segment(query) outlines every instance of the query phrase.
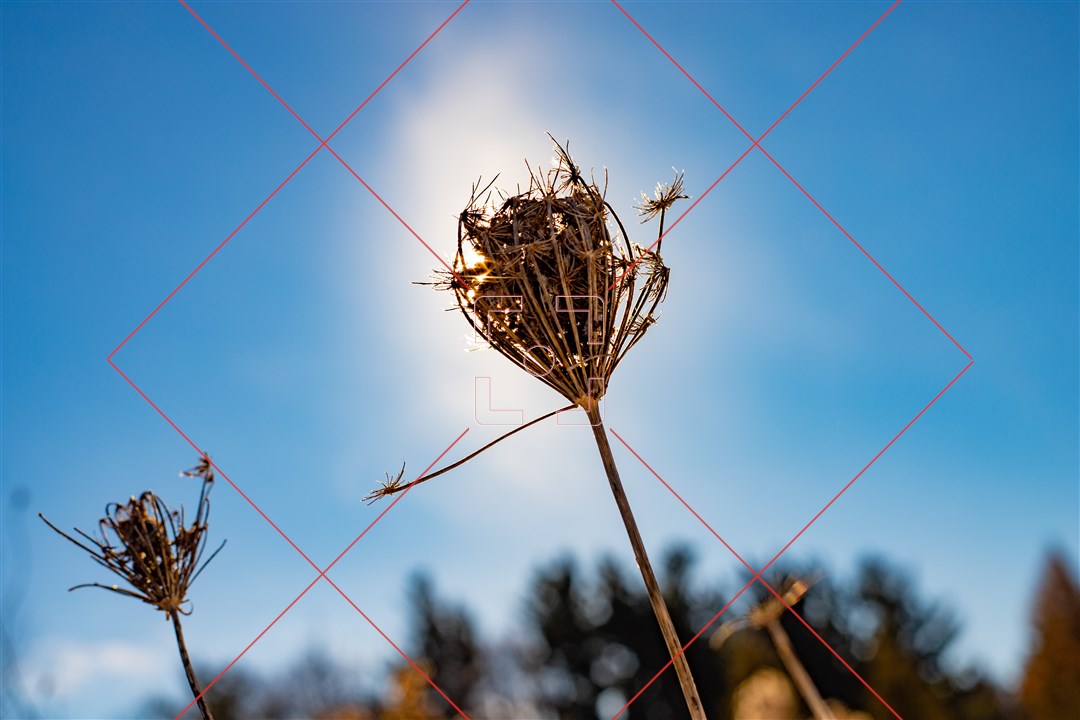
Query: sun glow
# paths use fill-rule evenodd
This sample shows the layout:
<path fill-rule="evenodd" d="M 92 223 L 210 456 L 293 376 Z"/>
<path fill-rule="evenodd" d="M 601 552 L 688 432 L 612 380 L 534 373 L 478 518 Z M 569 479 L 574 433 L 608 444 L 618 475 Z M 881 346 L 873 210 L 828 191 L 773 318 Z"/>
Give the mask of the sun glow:
<path fill-rule="evenodd" d="M 462 248 L 462 259 L 465 269 L 470 269 L 475 268 L 487 262 L 487 258 L 473 247 L 471 244 L 464 244 Z"/>

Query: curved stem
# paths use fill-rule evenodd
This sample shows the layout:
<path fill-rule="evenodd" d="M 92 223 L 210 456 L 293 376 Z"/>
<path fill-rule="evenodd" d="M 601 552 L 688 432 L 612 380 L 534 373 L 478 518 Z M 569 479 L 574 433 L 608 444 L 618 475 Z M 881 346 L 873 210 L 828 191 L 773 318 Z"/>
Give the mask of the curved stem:
<path fill-rule="evenodd" d="M 206 704 L 202 690 L 189 658 L 181 626 L 179 611 L 171 611 L 169 614 L 172 621 L 182 662 L 188 682 L 201 714 L 204 720 L 214 720 Z"/>
<path fill-rule="evenodd" d="M 410 488 L 450 471 L 462 465 L 498 443 L 527 428 L 562 412 L 571 410 L 577 407 L 575 403 L 536 418 L 504 434 L 463 458 L 443 468 L 408 483 L 400 485 L 386 485 L 369 494 L 365 499 L 369 504 L 382 497 L 406 491 Z"/>
<path fill-rule="evenodd" d="M 654 572 L 650 562 L 622 484 L 598 409 L 594 404 L 587 412 L 615 501 L 623 521 L 634 552 L 636 562 L 644 579 L 649 599 L 671 658 L 692 720 L 706 720 L 705 713 L 682 646 L 675 629 Z"/>

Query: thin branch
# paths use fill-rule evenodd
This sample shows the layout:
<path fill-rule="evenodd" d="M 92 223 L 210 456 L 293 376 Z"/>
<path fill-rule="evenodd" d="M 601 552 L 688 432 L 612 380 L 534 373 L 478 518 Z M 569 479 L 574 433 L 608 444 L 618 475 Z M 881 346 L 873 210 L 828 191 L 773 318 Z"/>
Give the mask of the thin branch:
<path fill-rule="evenodd" d="M 405 484 L 400 483 L 404 471 L 404 467 L 397 477 L 388 481 L 365 497 L 364 501 L 369 505 L 381 498 L 408 490 L 413 487 L 459 467 L 503 440 L 527 428 L 562 412 L 574 409 L 577 405 L 571 404 L 536 418 L 510 431 L 490 442 L 474 452 L 458 461 L 439 470 Z"/>

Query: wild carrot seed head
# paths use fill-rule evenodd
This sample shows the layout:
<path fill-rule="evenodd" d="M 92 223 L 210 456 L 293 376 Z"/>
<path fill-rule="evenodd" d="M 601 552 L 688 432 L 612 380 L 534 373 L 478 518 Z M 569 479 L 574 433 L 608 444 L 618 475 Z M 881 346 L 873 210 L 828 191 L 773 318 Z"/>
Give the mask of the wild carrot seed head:
<path fill-rule="evenodd" d="M 492 202 L 490 184 L 481 190 L 475 185 L 469 203 L 459 217 L 457 250 L 451 272 L 442 273 L 437 287 L 453 291 L 460 310 L 476 330 L 495 349 L 586 410 L 606 393 L 612 374 L 626 354 L 656 320 L 656 310 L 665 294 L 670 273 L 657 252 L 630 243 L 623 225 L 595 181 L 586 181 L 566 148 L 556 143 L 556 165 L 548 174 L 530 170 L 530 183 L 526 191 Z M 649 217 L 662 212 L 683 196 L 681 175 L 671 187 L 660 187 L 656 200 L 647 200 L 641 211 Z"/>

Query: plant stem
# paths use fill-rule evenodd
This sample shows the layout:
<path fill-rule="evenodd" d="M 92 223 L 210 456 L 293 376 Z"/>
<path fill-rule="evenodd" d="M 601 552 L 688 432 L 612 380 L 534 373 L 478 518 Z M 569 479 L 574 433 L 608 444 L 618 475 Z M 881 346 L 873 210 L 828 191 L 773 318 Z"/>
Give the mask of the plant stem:
<path fill-rule="evenodd" d="M 647 593 L 666 645 L 669 652 L 691 716 L 692 720 L 706 720 L 702 704 L 680 641 L 650 562 L 622 484 L 598 408 L 594 404 L 587 412 L 613 495 L 633 549 L 636 562 L 645 582 Z"/>
<path fill-rule="evenodd" d="M 366 496 L 365 500 L 369 505 L 375 501 L 383 497 L 405 491 L 417 485 L 439 476 L 464 464 L 498 443 L 527 428 L 560 413 L 576 408 L 577 404 L 571 404 L 567 406 L 538 417 L 511 430 L 463 458 L 437 471 L 430 473 L 408 483 L 402 484 L 387 484 Z"/>
<path fill-rule="evenodd" d="M 835 716 L 823 700 L 812 680 L 793 650 L 790 640 L 780 623 L 779 618 L 775 618 L 766 625 L 780 657 L 797 687 L 813 714 L 815 720 L 834 720 Z"/>
<path fill-rule="evenodd" d="M 180 613 L 174 610 L 169 613 L 172 620 L 181 658 L 189 684 L 195 698 L 203 720 L 214 720 L 207 706 L 198 680 L 193 668 L 187 651 L 180 620 Z"/>

